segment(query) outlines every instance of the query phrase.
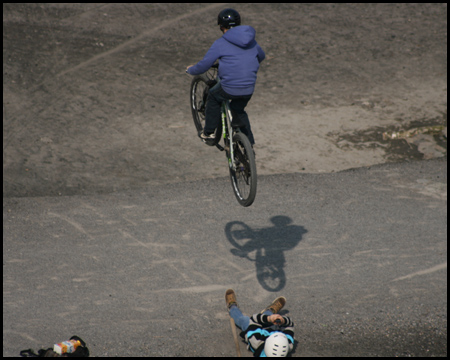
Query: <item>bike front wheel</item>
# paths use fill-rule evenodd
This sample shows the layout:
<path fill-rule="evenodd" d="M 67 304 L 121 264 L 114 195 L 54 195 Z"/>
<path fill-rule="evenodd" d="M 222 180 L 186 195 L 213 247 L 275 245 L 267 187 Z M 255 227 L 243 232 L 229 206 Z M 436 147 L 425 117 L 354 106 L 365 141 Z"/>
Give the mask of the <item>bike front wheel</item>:
<path fill-rule="evenodd" d="M 235 165 L 229 168 L 231 181 L 235 195 L 241 206 L 248 207 L 255 201 L 257 186 L 257 178 L 255 158 L 254 152 L 249 140 L 242 132 L 236 132 L 233 137 L 233 146 Z"/>
<path fill-rule="evenodd" d="M 200 137 L 200 134 L 203 130 L 205 125 L 206 105 L 209 89 L 213 81 L 205 75 L 200 75 L 194 77 L 191 83 L 190 94 L 191 109 L 194 123 L 198 134 Z M 220 139 L 221 135 L 221 126 L 215 131 L 215 139 L 214 143 L 218 143 Z"/>

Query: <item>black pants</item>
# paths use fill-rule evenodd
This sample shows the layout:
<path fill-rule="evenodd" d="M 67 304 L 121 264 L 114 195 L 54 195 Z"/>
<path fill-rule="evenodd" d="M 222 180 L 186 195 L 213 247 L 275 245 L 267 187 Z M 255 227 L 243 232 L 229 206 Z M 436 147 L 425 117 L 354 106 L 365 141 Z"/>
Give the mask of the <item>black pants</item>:
<path fill-rule="evenodd" d="M 243 133 L 247 136 L 252 145 L 255 143 L 249 120 L 248 115 L 244 110 L 253 95 L 239 96 L 234 96 L 227 93 L 223 90 L 220 83 L 219 83 L 212 87 L 209 91 L 206 104 L 205 123 L 204 133 L 213 133 L 217 127 L 220 126 L 221 120 L 221 105 L 224 100 L 230 100 L 230 107 L 238 117 L 238 119 L 233 118 L 233 125 L 239 127 Z"/>

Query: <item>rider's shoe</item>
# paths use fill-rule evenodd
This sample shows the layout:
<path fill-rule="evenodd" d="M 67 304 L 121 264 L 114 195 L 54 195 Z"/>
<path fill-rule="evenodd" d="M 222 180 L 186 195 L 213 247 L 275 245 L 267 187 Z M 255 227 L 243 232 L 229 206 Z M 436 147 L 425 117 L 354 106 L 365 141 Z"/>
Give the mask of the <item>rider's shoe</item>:
<path fill-rule="evenodd" d="M 286 302 L 286 298 L 282 296 L 277 298 L 270 304 L 270 305 L 260 312 L 261 314 L 265 312 L 266 310 L 270 310 L 273 314 L 277 314 L 284 306 Z"/>
<path fill-rule="evenodd" d="M 225 297 L 227 309 L 230 310 L 232 306 L 238 306 L 235 293 L 233 289 L 228 289 L 226 292 Z"/>
<path fill-rule="evenodd" d="M 201 131 L 199 135 L 202 141 L 208 145 L 213 146 L 215 141 L 215 135 L 214 133 L 210 134 L 205 134 L 204 131 Z"/>

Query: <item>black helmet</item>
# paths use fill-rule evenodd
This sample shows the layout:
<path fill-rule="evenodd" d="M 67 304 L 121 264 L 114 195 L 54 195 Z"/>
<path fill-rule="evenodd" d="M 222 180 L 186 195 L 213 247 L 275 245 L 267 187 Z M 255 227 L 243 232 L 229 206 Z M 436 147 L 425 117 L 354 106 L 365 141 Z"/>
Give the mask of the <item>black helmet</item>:
<path fill-rule="evenodd" d="M 235 26 L 239 26 L 241 23 L 241 19 L 239 14 L 236 10 L 229 8 L 221 11 L 218 16 L 218 25 L 219 25 L 224 28 L 228 29 Z"/>

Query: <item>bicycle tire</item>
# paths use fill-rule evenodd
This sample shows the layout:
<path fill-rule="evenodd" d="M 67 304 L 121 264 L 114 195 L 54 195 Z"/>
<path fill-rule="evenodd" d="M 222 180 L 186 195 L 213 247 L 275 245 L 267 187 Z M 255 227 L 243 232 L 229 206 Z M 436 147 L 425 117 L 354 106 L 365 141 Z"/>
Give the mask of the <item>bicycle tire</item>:
<path fill-rule="evenodd" d="M 206 102 L 210 86 L 212 80 L 207 78 L 205 75 L 199 75 L 194 77 L 191 83 L 190 93 L 190 97 L 191 109 L 194 123 L 199 137 L 204 128 L 205 120 Z M 215 139 L 213 145 L 217 144 L 220 140 L 221 134 L 221 127 L 219 126 L 215 133 Z"/>
<path fill-rule="evenodd" d="M 236 132 L 233 137 L 233 147 L 236 166 L 235 171 L 231 166 L 229 167 L 231 183 L 236 197 L 241 206 L 248 207 L 255 201 L 257 186 L 257 179 L 256 164 L 253 149 L 246 135 L 240 132 Z"/>

